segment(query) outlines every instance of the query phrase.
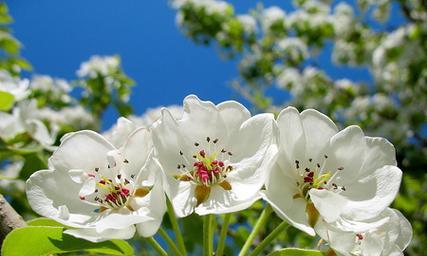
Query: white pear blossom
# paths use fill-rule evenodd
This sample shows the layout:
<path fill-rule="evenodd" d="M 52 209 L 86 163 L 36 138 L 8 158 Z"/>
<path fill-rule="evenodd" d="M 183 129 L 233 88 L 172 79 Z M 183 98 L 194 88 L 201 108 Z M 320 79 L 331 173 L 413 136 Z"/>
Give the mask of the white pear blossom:
<path fill-rule="evenodd" d="M 228 101 L 215 105 L 211 102 L 199 100 L 195 95 L 189 95 L 184 100 L 184 113 L 181 119 L 175 119 L 167 109 L 163 109 L 161 119 L 153 125 L 153 140 L 157 155 L 165 175 L 165 190 L 173 205 L 178 217 L 185 217 L 194 211 L 199 215 L 224 213 L 238 211 L 248 208 L 255 200 L 259 199 L 259 191 L 264 184 L 266 173 L 274 159 L 277 151 L 276 138 L 278 132 L 272 114 L 262 114 L 251 117 L 250 113 L 244 106 L 234 101 Z"/>
<path fill-rule="evenodd" d="M 268 31 L 271 26 L 276 23 L 280 22 L 284 24 L 285 18 L 285 12 L 280 8 L 276 6 L 272 6 L 263 10 L 261 18 L 262 23 L 264 31 Z"/>
<path fill-rule="evenodd" d="M 238 15 L 237 18 L 240 22 L 242 24 L 243 30 L 247 33 L 255 33 L 257 29 L 257 24 L 255 19 L 253 16 L 245 14 L 246 15 Z"/>
<path fill-rule="evenodd" d="M 309 53 L 308 48 L 304 41 L 298 38 L 294 37 L 287 37 L 277 42 L 277 47 L 279 51 L 283 52 L 286 57 L 292 60 L 299 61 L 301 61 L 309 57 Z"/>
<path fill-rule="evenodd" d="M 29 89 L 29 81 L 26 79 L 21 79 L 12 77 L 6 70 L 0 70 L 0 91 L 4 91 L 9 93 L 13 95 L 15 100 L 16 101 L 20 101 L 24 99 L 31 93 Z"/>
<path fill-rule="evenodd" d="M 38 119 L 35 113 L 37 112 L 37 104 L 35 100 L 29 101 L 23 101 L 13 108 L 12 113 L 0 112 L 0 138 L 6 141 L 12 139 L 16 136 L 23 133 L 27 133 L 35 140 L 48 149 L 52 149 L 51 145 L 53 145 L 56 138 L 57 128 L 55 125 L 51 126 L 51 132 L 42 121 Z"/>
<path fill-rule="evenodd" d="M 412 229 L 410 224 L 406 218 L 398 211 L 394 209 L 388 208 L 376 218 L 370 221 L 376 222 L 383 219 L 384 223 L 378 227 L 362 232 L 344 232 L 326 227 L 322 225 L 317 225 L 316 228 L 317 233 L 322 237 L 335 252 L 335 253 L 340 256 L 403 256 L 403 251 L 409 244 L 412 238 Z"/>
<path fill-rule="evenodd" d="M 33 111 L 33 116 L 40 120 L 44 120 L 48 121 L 51 125 L 53 124 L 58 126 L 65 125 L 70 125 L 74 127 L 86 127 L 94 124 L 95 120 L 93 116 L 86 109 L 79 105 L 74 106 L 64 107 L 59 110 L 56 110 L 46 107 Z"/>
<path fill-rule="evenodd" d="M 0 168 L 0 187 L 5 191 L 13 191 L 15 190 L 20 191 L 24 191 L 25 189 L 25 183 L 23 180 L 19 179 L 19 174 L 21 170 L 24 165 L 24 161 L 19 160 L 11 163 L 8 163 Z"/>
<path fill-rule="evenodd" d="M 366 137 L 358 126 L 351 126 L 339 132 L 334 124 L 328 117 L 313 109 L 306 110 L 300 113 L 294 107 L 288 107 L 280 113 L 277 120 L 280 131 L 280 146 L 278 159 L 266 182 L 266 189 L 262 196 L 269 202 L 280 217 L 288 221 L 294 226 L 312 235 L 316 234 L 313 228 L 318 221 L 323 221 L 341 230 L 358 232 L 379 223 L 362 223 L 365 220 L 374 218 L 387 208 L 394 199 L 398 191 L 401 180 L 402 172 L 396 166 L 395 151 L 393 145 L 383 138 Z"/>
<path fill-rule="evenodd" d="M 96 55 L 91 57 L 88 61 L 81 64 L 80 68 L 77 72 L 77 74 L 80 78 L 84 78 L 86 77 L 91 78 L 95 78 L 99 74 L 106 76 L 113 72 L 116 72 L 119 67 L 120 63 L 119 57 L 117 56 L 100 56 Z"/>
<path fill-rule="evenodd" d="M 32 78 L 31 83 L 31 89 L 35 91 L 40 91 L 44 93 L 49 93 L 49 98 L 60 99 L 63 103 L 68 103 L 71 101 L 71 97 L 68 95 L 71 91 L 71 87 L 66 80 L 62 79 L 55 79 L 49 76 L 45 75 L 37 75 Z"/>
<path fill-rule="evenodd" d="M 30 204 L 34 211 L 43 216 L 51 218 L 70 227 L 65 233 L 95 242 L 112 239 L 128 239 L 134 236 L 135 228 L 134 223 L 139 234 L 146 236 L 151 236 L 155 234 L 160 225 L 166 207 L 159 166 L 152 156 L 153 150 L 150 130 L 140 128 L 130 135 L 124 146 L 119 149 L 114 146 L 99 134 L 86 130 L 68 134 L 63 137 L 60 146 L 53 154 L 49 160 L 49 169 L 36 172 L 27 180 L 27 196 Z"/>

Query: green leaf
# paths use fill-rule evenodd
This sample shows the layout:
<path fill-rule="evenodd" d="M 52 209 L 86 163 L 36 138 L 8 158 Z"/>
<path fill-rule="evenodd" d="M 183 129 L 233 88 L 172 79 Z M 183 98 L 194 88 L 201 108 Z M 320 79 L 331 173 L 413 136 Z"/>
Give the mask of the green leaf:
<path fill-rule="evenodd" d="M 32 226 L 37 226 L 54 227 L 65 227 L 64 225 L 54 220 L 48 218 L 42 217 L 38 218 L 37 218 L 27 221 L 27 225 Z"/>
<path fill-rule="evenodd" d="M 58 254 L 65 253 L 83 251 L 100 254 L 115 255 L 134 255 L 133 249 L 127 242 L 120 240 L 116 240 L 94 243 L 65 234 L 63 234 L 63 227 L 52 227 L 30 226 L 29 227 L 19 228 L 12 231 L 6 238 L 3 243 L 1 250 L 1 256 L 21 256 L 44 255 Z"/>
<path fill-rule="evenodd" d="M 321 252 L 316 250 L 310 250 L 295 248 L 284 248 L 286 249 L 281 249 L 277 251 L 271 253 L 267 256 L 321 256 L 325 255 Z"/>
<path fill-rule="evenodd" d="M 13 95 L 5 91 L 0 91 L 0 110 L 5 111 L 7 111 L 11 109 L 14 103 L 14 99 L 15 100 Z"/>

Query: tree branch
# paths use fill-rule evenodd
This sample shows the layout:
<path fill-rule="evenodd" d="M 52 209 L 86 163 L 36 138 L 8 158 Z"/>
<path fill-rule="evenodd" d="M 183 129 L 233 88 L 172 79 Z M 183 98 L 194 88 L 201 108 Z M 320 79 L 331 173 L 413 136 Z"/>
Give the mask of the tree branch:
<path fill-rule="evenodd" d="M 3 195 L 0 194 L 0 245 L 1 245 L 4 239 L 13 229 L 26 226 L 26 224 L 22 217 L 16 212 L 3 196 Z"/>

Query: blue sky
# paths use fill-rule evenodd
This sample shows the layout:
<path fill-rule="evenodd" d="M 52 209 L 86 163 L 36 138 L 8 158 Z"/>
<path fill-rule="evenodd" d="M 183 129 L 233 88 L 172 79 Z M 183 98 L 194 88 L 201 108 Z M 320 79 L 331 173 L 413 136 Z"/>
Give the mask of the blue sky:
<path fill-rule="evenodd" d="M 123 1 L 103 0 L 85 0 L 62 1 L 48 0 L 26 1 L 6 1 L 15 20 L 12 27 L 15 35 L 24 45 L 22 53 L 33 65 L 35 73 L 75 80 L 75 73 L 81 62 L 95 54 L 102 55 L 119 54 L 122 58 L 122 64 L 126 73 L 137 82 L 130 100 L 137 114 L 143 113 L 147 108 L 172 104 L 180 104 L 185 96 L 192 93 L 215 102 L 231 99 L 243 100 L 227 83 L 238 75 L 236 61 L 222 61 L 215 47 L 197 46 L 180 32 L 175 23 L 175 12 L 169 5 L 167 0 L 127 0 Z M 370 77 L 367 69 L 336 68 L 329 60 L 329 55 L 327 51 L 321 58 L 322 67 L 334 78 L 348 78 L 365 81 L 369 81 Z M 230 2 L 234 4 L 238 13 L 242 13 L 256 6 L 257 1 L 235 0 Z M 108 127 L 115 122 L 117 114 L 109 110 L 104 119 L 104 127 Z M 289 10 L 290 1 L 276 0 L 274 1 L 264 1 L 266 6 L 275 4 Z M 397 23 L 401 22 L 400 16 L 395 13 Z M 279 99 L 282 95 L 276 95 Z"/>

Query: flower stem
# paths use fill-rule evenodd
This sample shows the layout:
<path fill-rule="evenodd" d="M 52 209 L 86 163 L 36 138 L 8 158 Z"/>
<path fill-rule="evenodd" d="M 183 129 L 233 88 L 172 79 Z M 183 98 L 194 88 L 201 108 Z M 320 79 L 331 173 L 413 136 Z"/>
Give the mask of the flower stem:
<path fill-rule="evenodd" d="M 230 223 L 231 215 L 230 213 L 224 215 L 224 219 L 220 233 L 220 236 L 218 242 L 217 250 L 215 255 L 217 256 L 221 256 L 223 255 L 226 239 L 229 223 Z"/>
<path fill-rule="evenodd" d="M 167 253 L 161 246 L 154 238 L 155 237 L 150 237 L 146 238 L 146 240 L 153 248 L 158 254 L 162 256 L 166 256 L 168 255 Z"/>
<path fill-rule="evenodd" d="M 262 226 L 263 227 L 264 226 L 269 216 L 272 212 L 272 207 L 268 204 L 267 204 L 258 220 L 253 228 L 253 229 L 242 248 L 239 254 L 239 256 L 243 256 L 247 255 L 253 242 L 253 241 L 259 232 Z"/>
<path fill-rule="evenodd" d="M 177 242 L 179 250 L 180 251 L 182 255 L 187 255 L 186 250 L 183 238 L 177 220 L 173 207 L 169 199 L 167 199 L 167 209 L 170 220 Z"/>
<path fill-rule="evenodd" d="M 159 232 L 162 237 L 166 242 L 168 245 L 169 249 L 171 249 L 174 253 L 177 256 L 182 256 L 181 252 L 179 250 L 176 246 L 174 242 L 170 237 L 166 231 L 162 228 L 161 229 L 160 227 Z"/>
<path fill-rule="evenodd" d="M 206 256 L 212 256 L 213 254 L 213 245 L 214 231 L 213 227 L 214 223 L 214 218 L 215 216 L 211 214 L 204 216 L 203 231 L 203 255 Z"/>
<path fill-rule="evenodd" d="M 255 256 L 260 254 L 273 240 L 289 226 L 287 222 L 283 221 L 280 225 L 275 228 L 262 242 L 254 249 L 250 255 L 251 256 Z"/>

